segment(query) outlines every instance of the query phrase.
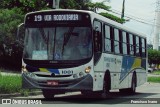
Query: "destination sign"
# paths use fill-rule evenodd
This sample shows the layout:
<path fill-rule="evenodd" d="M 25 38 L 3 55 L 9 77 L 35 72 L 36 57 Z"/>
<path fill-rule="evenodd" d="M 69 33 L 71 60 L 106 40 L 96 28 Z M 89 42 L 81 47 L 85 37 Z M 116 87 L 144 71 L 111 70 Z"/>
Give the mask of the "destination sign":
<path fill-rule="evenodd" d="M 69 25 L 68 24 L 72 26 L 74 24 L 78 25 L 79 26 L 89 26 L 91 25 L 91 21 L 90 16 L 88 13 L 77 12 L 63 11 L 44 11 L 40 12 L 36 12 L 27 14 L 25 18 L 25 26 L 38 26 L 36 25 L 41 26 L 56 26 L 56 24 L 65 24 Z"/>
<path fill-rule="evenodd" d="M 46 21 L 76 21 L 81 20 L 81 19 L 80 15 L 76 14 L 56 14 L 58 15 L 54 14 L 56 15 L 36 15 L 34 16 L 34 20 L 35 22 Z"/>

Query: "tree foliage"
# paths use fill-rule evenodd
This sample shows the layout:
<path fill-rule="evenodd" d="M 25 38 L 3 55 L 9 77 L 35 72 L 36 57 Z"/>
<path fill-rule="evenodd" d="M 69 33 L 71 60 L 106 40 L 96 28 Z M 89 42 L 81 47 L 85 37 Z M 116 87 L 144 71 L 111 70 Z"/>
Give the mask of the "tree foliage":
<path fill-rule="evenodd" d="M 112 7 L 104 5 L 104 2 L 97 2 L 95 3 L 89 2 L 87 3 L 86 4 L 88 8 L 89 6 L 89 9 L 96 12 L 98 9 L 103 9 L 107 11 L 110 11 L 110 8 Z"/>
<path fill-rule="evenodd" d="M 24 14 L 32 11 L 36 11 L 40 10 L 44 8 L 46 8 L 46 6 L 47 2 L 44 0 L 4 0 L 1 4 L 0 8 L 10 9 L 15 8 L 19 8 Z"/>
<path fill-rule="evenodd" d="M 21 10 L 17 8 L 14 8 L 10 10 L 8 9 L 0 9 L 0 24 L 1 22 L 0 29 L 0 43 L 4 42 L 13 43 L 15 40 L 16 33 L 17 31 L 16 29 L 18 24 L 22 22 L 23 20 L 23 15 L 21 15 L 22 11 Z M 8 41 L 5 41 L 6 40 Z"/>
<path fill-rule="evenodd" d="M 93 11 L 97 12 L 98 9 L 102 9 L 107 11 L 108 12 L 104 12 L 98 13 L 101 15 L 105 17 L 110 19 L 119 23 L 125 23 L 125 19 L 122 19 L 118 17 L 108 13 L 110 11 L 111 7 L 109 6 L 104 5 L 104 2 L 99 2 L 93 3 L 89 2 L 85 4 L 89 7 L 89 8 L 92 12 Z"/>
<path fill-rule="evenodd" d="M 18 50 L 21 48 L 15 47 L 18 45 L 15 45 L 17 29 L 17 25 L 23 21 L 24 16 L 22 15 L 22 11 L 18 8 L 15 8 L 11 9 L 0 9 L 0 38 L 0 59 L 1 63 L 3 60 L 3 65 L 6 61 L 6 63 L 11 63 L 13 64 L 20 65 L 21 61 L 18 57 L 20 57 L 22 51 Z M 16 59 L 16 63 L 15 61 Z M 13 63 L 12 62 L 13 60 Z"/>
<path fill-rule="evenodd" d="M 102 12 L 100 13 L 99 14 L 110 19 L 119 23 L 125 23 L 125 19 L 122 19 L 111 14 Z"/>
<path fill-rule="evenodd" d="M 151 64 L 155 64 L 159 65 L 160 63 L 160 51 L 150 49 L 149 51 L 148 49 L 148 62 L 151 66 Z"/>
<path fill-rule="evenodd" d="M 65 9 L 74 9 L 85 10 L 89 10 L 88 5 L 87 7 L 87 2 L 88 4 L 90 0 L 61 0 L 60 3 L 60 8 Z"/>

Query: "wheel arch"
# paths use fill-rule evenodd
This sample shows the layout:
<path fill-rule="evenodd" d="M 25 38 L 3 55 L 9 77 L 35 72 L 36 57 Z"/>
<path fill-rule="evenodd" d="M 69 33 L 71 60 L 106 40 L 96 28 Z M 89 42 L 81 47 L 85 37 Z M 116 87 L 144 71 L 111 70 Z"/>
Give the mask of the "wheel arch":
<path fill-rule="evenodd" d="M 109 89 L 111 89 L 111 78 L 110 71 L 108 70 L 105 71 L 104 80 L 109 82 L 106 83 L 109 83 Z"/>

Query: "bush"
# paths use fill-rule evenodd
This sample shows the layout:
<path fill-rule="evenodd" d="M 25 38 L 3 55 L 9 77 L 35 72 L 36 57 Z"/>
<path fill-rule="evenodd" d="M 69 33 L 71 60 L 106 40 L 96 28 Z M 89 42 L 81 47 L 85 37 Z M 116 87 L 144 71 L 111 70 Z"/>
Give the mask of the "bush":
<path fill-rule="evenodd" d="M 6 94 L 15 93 L 19 93 L 21 89 L 22 84 L 21 80 L 22 82 L 22 79 L 20 75 L 4 75 L 0 74 L 0 93 L 8 93 Z"/>
<path fill-rule="evenodd" d="M 19 67 L 17 68 L 20 69 L 21 61 L 22 52 L 22 48 L 16 44 L 16 43 L 17 27 L 19 24 L 23 22 L 24 16 L 23 14 L 22 16 L 22 11 L 18 8 L 14 8 L 12 9 L 0 9 L 0 24 L 1 22 L 0 27 L 0 63 L 1 61 L 0 65 L 2 66 L 2 64 L 5 65 L 5 62 L 7 67 L 9 66 L 13 66 L 13 68 Z"/>

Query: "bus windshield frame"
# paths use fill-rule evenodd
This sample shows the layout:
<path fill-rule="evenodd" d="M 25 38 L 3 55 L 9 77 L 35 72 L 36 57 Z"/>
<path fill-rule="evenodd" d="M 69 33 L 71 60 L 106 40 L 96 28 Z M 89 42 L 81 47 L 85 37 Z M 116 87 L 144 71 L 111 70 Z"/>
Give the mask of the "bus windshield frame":
<path fill-rule="evenodd" d="M 49 64 L 56 62 L 57 63 L 77 63 L 81 62 L 86 63 L 92 58 L 93 54 L 92 37 L 91 20 L 88 14 L 81 14 L 83 15 L 76 13 L 67 13 L 68 16 L 69 14 L 73 15 L 75 15 L 71 18 L 75 20 L 63 20 L 61 21 L 57 19 L 56 21 L 50 20 L 52 21 L 37 21 L 40 19 L 36 19 L 36 20 L 32 17 L 38 17 L 40 13 L 37 15 L 37 13 L 35 14 L 30 14 L 26 16 L 25 25 L 25 38 L 24 47 L 23 58 L 24 62 L 33 65 L 33 63 L 42 64 L 42 63 Z M 45 12 L 46 13 L 41 13 L 42 14 L 41 18 L 44 15 L 49 14 Z M 80 18 L 76 20 L 73 18 L 74 16 Z M 85 18 L 89 19 L 87 20 L 81 20 Z M 71 46 L 73 47 L 71 50 Z"/>

